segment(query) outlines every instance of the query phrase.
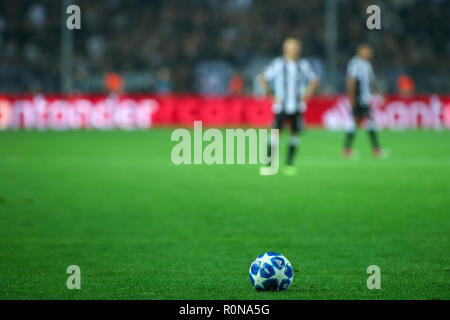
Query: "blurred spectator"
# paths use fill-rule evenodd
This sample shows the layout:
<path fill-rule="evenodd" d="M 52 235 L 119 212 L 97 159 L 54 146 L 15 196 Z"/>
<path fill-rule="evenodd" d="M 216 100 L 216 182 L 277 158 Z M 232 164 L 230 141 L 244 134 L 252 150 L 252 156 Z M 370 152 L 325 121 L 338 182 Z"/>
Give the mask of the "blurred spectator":
<path fill-rule="evenodd" d="M 46 11 L 44 6 L 40 4 L 35 4 L 33 5 L 32 5 L 29 11 L 29 16 L 30 22 L 33 28 L 36 28 L 40 30 L 43 29 L 46 23 Z"/>
<path fill-rule="evenodd" d="M 155 92 L 162 94 L 166 94 L 171 92 L 172 91 L 171 78 L 171 74 L 169 69 L 164 67 L 158 70 L 156 75 Z"/>
<path fill-rule="evenodd" d="M 405 75 L 403 75 L 397 78 L 397 91 L 399 95 L 404 97 L 408 97 L 412 96 L 415 92 L 415 85 L 413 80 L 409 77 Z"/>
<path fill-rule="evenodd" d="M 231 65 L 224 61 L 206 61 L 198 64 L 195 69 L 195 75 L 196 91 L 202 94 L 209 95 L 224 95 L 228 94 L 228 84 L 232 74 L 232 69 Z"/>
<path fill-rule="evenodd" d="M 229 82 L 229 94 L 234 96 L 238 96 L 242 94 L 243 92 L 244 85 L 244 81 L 243 77 L 239 74 L 236 74 L 232 76 Z"/>
<path fill-rule="evenodd" d="M 123 79 L 119 74 L 112 72 L 106 74 L 104 81 L 105 81 L 105 87 L 110 94 L 119 94 L 123 93 L 124 87 L 124 83 Z"/>

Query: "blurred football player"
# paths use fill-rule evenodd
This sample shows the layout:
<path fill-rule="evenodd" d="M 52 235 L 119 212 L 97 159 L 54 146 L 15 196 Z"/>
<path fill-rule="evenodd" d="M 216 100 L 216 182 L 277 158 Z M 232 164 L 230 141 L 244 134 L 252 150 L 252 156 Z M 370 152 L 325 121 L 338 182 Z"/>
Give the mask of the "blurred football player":
<path fill-rule="evenodd" d="M 261 82 L 265 90 L 266 94 L 273 97 L 273 110 L 275 114 L 275 119 L 273 127 L 281 132 L 284 126 L 285 120 L 289 120 L 291 132 L 285 174 L 295 174 L 296 170 L 293 164 L 296 151 L 300 143 L 299 135 L 302 130 L 302 120 L 303 114 L 306 109 L 306 103 L 313 94 L 318 84 L 318 79 L 311 66 L 306 59 L 300 59 L 302 44 L 298 39 L 292 38 L 287 38 L 283 44 L 283 56 L 275 58 L 260 76 Z M 273 148 L 277 148 L 279 137 L 272 135 L 268 153 Z"/>
<path fill-rule="evenodd" d="M 370 61 L 373 55 L 372 48 L 366 44 L 362 44 L 358 46 L 356 55 L 349 61 L 347 68 L 347 79 L 346 81 L 347 93 L 352 109 L 352 121 L 346 135 L 343 153 L 345 157 L 352 157 L 353 153 L 352 148 L 352 144 L 354 140 L 357 125 L 360 125 L 364 120 L 371 142 L 374 156 L 379 157 L 384 155 L 378 141 L 376 129 L 373 116 L 371 111 L 370 104 L 372 97 L 371 86 L 376 85 L 374 72 Z"/>

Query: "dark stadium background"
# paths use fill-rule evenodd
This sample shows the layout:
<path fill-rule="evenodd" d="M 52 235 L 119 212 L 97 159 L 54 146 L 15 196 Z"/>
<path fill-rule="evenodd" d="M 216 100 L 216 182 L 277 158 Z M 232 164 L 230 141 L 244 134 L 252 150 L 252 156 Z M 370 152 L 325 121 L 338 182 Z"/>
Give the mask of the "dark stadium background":
<path fill-rule="evenodd" d="M 381 1 L 331 0 L 89 0 L 0 0 L 0 299 L 449 299 L 450 169 L 450 93 L 449 68 L 450 0 L 403 0 Z M 303 53 L 320 77 L 320 86 L 306 113 L 307 126 L 298 155 L 298 176 L 260 177 L 256 166 L 176 166 L 170 161 L 172 130 L 178 126 L 189 127 L 200 118 L 211 127 L 268 127 L 272 120 L 270 101 L 264 98 L 256 77 L 273 58 L 280 55 L 283 39 L 293 36 L 303 40 Z M 343 130 L 349 105 L 345 97 L 345 68 L 359 42 L 371 43 L 375 53 L 373 65 L 385 96 L 374 101 L 380 128 L 380 140 L 390 158 L 373 159 L 365 132 L 357 133 L 357 159 L 342 159 Z M 294 266 L 294 283 L 286 293 L 258 293 L 250 286 L 247 270 L 255 257 L 268 250 L 283 253 Z M 67 30 L 65 8 L 73 3 L 81 8 L 81 30 Z M 367 7 L 375 3 L 381 7 L 382 30 L 366 29 Z M 79 265 L 82 273 L 82 290 L 69 290 L 66 286 L 68 265 Z M 382 290 L 367 290 L 367 266 L 381 266 Z M 103 120 L 89 120 L 102 111 Z"/>
<path fill-rule="evenodd" d="M 244 77 L 244 92 L 252 93 L 254 75 L 272 58 L 280 54 L 281 39 L 291 35 L 301 38 L 304 44 L 304 55 L 312 59 L 323 80 L 320 89 L 321 93 L 343 92 L 345 66 L 360 41 L 367 41 L 374 45 L 375 53 L 374 66 L 386 92 L 395 93 L 398 76 L 405 75 L 413 78 L 418 93 L 449 93 L 448 68 L 449 2 L 444 0 L 368 1 L 344 0 L 336 1 L 302 1 L 286 0 L 275 3 L 269 0 L 232 0 L 228 1 L 198 0 L 179 1 L 175 0 L 90 1 L 77 0 L 66 3 L 79 5 L 82 13 L 82 29 L 73 33 L 73 90 L 102 92 L 104 74 L 111 71 L 125 75 L 127 91 L 153 92 L 164 89 L 164 76 L 170 73 L 170 90 L 176 92 L 228 93 L 228 81 L 233 74 Z M 61 44 L 61 1 L 53 0 L 34 1 L 4 0 L 0 4 L 0 33 L 1 37 L 0 86 L 2 92 L 57 92 L 61 90 Z M 379 4 L 382 11 L 382 31 L 368 32 L 365 27 L 366 9 L 370 4 Z M 216 73 L 221 82 L 214 88 L 200 88 L 203 67 Z M 326 10 L 336 12 L 335 22 L 329 21 L 334 15 Z M 217 64 L 209 68 L 204 65 L 210 62 Z M 337 32 L 333 42 L 333 30 Z"/>

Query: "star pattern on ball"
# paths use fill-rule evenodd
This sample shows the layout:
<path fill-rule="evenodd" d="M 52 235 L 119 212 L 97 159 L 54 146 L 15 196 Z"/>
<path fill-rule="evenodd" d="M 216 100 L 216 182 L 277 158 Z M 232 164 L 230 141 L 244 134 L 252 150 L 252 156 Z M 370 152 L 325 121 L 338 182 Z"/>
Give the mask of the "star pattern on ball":
<path fill-rule="evenodd" d="M 265 291 L 269 290 L 274 291 L 284 291 L 289 287 L 292 281 L 293 277 L 292 267 L 287 258 L 280 254 L 272 252 L 267 252 L 257 257 L 251 264 L 249 273 L 250 275 L 250 280 L 253 286 L 259 291 Z"/>

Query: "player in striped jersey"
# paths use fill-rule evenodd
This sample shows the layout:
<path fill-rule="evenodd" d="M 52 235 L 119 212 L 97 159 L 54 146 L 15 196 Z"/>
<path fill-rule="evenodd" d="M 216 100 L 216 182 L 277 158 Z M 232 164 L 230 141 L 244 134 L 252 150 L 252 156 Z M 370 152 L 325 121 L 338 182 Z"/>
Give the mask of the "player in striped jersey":
<path fill-rule="evenodd" d="M 284 41 L 283 48 L 283 56 L 274 59 L 260 77 L 261 82 L 264 87 L 267 94 L 273 97 L 273 110 L 275 114 L 275 121 L 273 127 L 281 132 L 282 131 L 285 120 L 289 120 L 291 125 L 291 136 L 289 142 L 289 148 L 287 160 L 287 168 L 286 173 L 291 174 L 295 174 L 295 169 L 293 165 L 294 156 L 297 148 L 300 142 L 299 135 L 302 129 L 302 116 L 306 110 L 306 104 L 308 100 L 313 94 L 318 84 L 318 80 L 309 63 L 304 59 L 300 59 L 301 49 L 301 42 L 297 39 L 293 38 L 289 38 Z M 277 147 L 278 137 L 272 137 L 271 142 L 270 153 L 271 147 Z"/>
<path fill-rule="evenodd" d="M 367 120 L 367 129 L 373 149 L 373 153 L 377 158 L 383 155 L 382 150 L 379 145 L 374 121 L 370 107 L 370 103 L 372 98 L 371 89 L 371 85 L 376 85 L 374 72 L 370 60 L 373 55 L 371 46 L 364 44 L 357 47 L 357 54 L 349 61 L 347 69 L 347 92 L 352 108 L 353 121 L 346 135 L 344 147 L 344 156 L 348 157 L 352 157 L 352 144 L 354 139 L 356 127 L 362 120 Z"/>

